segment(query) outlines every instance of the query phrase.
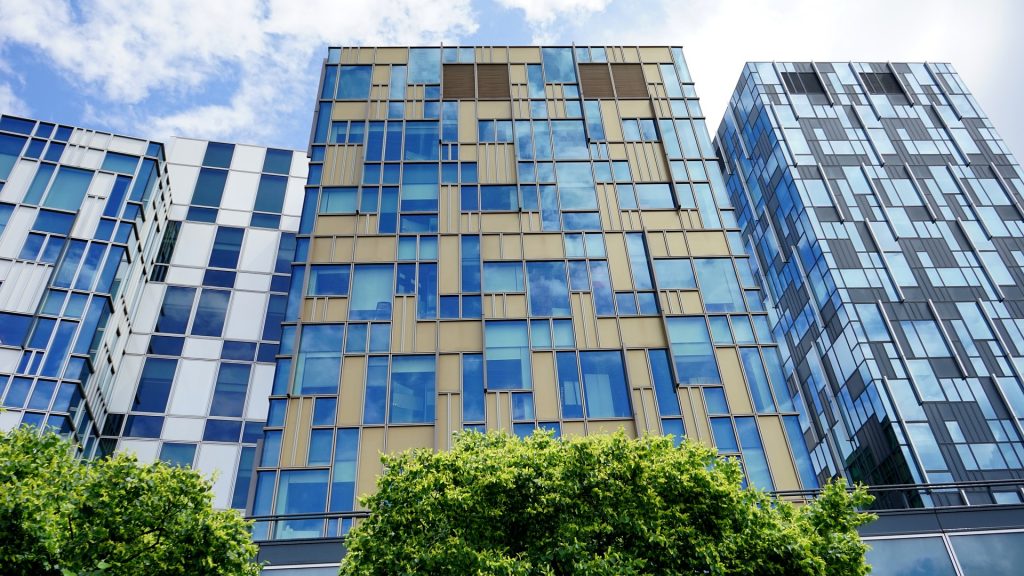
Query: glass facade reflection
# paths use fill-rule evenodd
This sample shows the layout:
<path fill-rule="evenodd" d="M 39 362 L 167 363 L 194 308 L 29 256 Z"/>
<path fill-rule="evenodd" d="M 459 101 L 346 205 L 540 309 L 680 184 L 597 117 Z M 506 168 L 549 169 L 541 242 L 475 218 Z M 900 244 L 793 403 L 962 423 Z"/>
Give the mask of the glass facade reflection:
<path fill-rule="evenodd" d="M 803 415 L 799 423 L 811 452 L 813 469 L 819 480 L 837 474 L 872 484 L 933 483 L 1022 478 L 1024 471 L 1021 311 L 1024 243 L 1024 178 L 1021 169 L 950 65 L 924 63 L 749 63 L 743 71 L 716 138 L 744 242 L 750 251 L 783 355 L 787 395 Z M 918 503 L 944 505 L 942 494 Z M 948 503 L 961 503 L 962 497 L 953 492 Z"/>

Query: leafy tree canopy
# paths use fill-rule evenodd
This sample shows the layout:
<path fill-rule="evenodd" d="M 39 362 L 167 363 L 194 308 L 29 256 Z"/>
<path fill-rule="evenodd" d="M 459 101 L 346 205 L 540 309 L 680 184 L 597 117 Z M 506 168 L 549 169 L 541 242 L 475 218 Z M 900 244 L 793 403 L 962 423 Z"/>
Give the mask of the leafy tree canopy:
<path fill-rule="evenodd" d="M 839 483 L 827 485 L 816 501 L 798 508 L 760 491 L 743 488 L 740 465 L 718 457 L 714 449 L 689 441 L 676 448 L 670 438 L 649 436 L 633 441 L 622 433 L 559 440 L 541 432 L 525 439 L 499 434 L 464 433 L 449 452 L 415 451 L 382 457 L 386 468 L 375 494 L 362 500 L 372 514 L 350 532 L 340 573 L 345 576 L 414 574 L 591 575 L 620 576 L 658 574 L 863 576 L 868 570 L 856 528 L 873 518 L 857 511 L 872 500 L 862 488 L 849 492 Z"/>
<path fill-rule="evenodd" d="M 2 573 L 46 576 L 127 575 L 259 575 L 260 567 L 254 561 L 256 554 L 246 523 L 236 511 L 213 510 L 211 483 L 192 470 L 158 463 L 141 466 L 133 456 L 121 455 L 89 462 L 74 458 L 72 445 L 55 434 L 25 427 L 0 434 L 0 569 Z"/>

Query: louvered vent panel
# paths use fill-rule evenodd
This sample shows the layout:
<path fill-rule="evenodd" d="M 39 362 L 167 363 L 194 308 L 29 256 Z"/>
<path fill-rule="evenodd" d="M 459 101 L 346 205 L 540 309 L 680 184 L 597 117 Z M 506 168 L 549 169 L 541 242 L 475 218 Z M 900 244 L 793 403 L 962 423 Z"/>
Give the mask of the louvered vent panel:
<path fill-rule="evenodd" d="M 475 99 L 475 90 L 474 67 L 470 64 L 445 64 L 443 67 L 443 99 Z"/>
<path fill-rule="evenodd" d="M 507 100 L 511 99 L 509 75 L 507 65 L 503 64 L 478 64 L 477 69 L 478 93 L 480 99 L 494 99 Z"/>
<path fill-rule="evenodd" d="M 614 98 L 614 93 L 610 73 L 607 64 L 579 64 L 581 90 L 584 97 L 589 99 L 600 98 Z"/>
<path fill-rule="evenodd" d="M 611 65 L 615 88 L 618 98 L 643 98 L 645 99 L 649 97 L 647 86 L 644 79 L 642 67 L 640 64 L 613 64 Z"/>

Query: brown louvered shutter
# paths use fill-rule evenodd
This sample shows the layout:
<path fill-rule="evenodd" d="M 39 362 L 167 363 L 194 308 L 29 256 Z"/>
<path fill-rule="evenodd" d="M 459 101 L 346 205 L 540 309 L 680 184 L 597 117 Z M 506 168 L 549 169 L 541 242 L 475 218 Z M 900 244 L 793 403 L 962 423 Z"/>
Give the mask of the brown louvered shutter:
<path fill-rule="evenodd" d="M 507 65 L 503 64 L 477 64 L 477 71 L 478 91 L 479 99 L 494 99 L 507 100 L 511 99 L 509 75 Z"/>
<path fill-rule="evenodd" d="M 579 64 L 580 80 L 580 86 L 584 98 L 592 99 L 597 98 L 614 98 L 614 93 L 610 73 L 607 64 Z"/>
<path fill-rule="evenodd" d="M 476 98 L 475 89 L 474 68 L 472 64 L 445 64 L 443 67 L 443 79 L 442 90 L 444 99 L 472 99 Z"/>
<path fill-rule="evenodd" d="M 613 64 L 611 65 L 615 88 L 618 98 L 643 98 L 645 99 L 649 97 L 647 86 L 644 79 L 642 67 L 640 64 Z"/>

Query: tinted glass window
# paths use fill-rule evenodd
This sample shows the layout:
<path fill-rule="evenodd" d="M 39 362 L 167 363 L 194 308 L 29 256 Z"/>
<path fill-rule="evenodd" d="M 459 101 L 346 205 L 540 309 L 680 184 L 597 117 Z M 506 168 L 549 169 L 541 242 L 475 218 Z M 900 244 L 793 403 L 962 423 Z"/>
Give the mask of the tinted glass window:
<path fill-rule="evenodd" d="M 44 203 L 48 207 L 67 210 L 78 210 L 92 180 L 93 172 L 62 166 L 59 169 Z"/>
<path fill-rule="evenodd" d="M 229 416 L 242 417 L 248 386 L 251 365 L 244 364 L 222 363 L 219 370 L 209 415 L 218 416 Z"/>
<path fill-rule="evenodd" d="M 343 324 L 321 324 L 303 326 L 296 363 L 295 383 L 298 394 L 337 394 L 340 371 L 344 328 Z"/>
<path fill-rule="evenodd" d="M 631 416 L 628 390 L 621 351 L 585 351 L 579 353 L 587 416 L 591 418 L 625 418 Z"/>
<path fill-rule="evenodd" d="M 184 334 L 190 317 L 196 289 L 183 287 L 169 286 L 165 292 L 163 304 L 156 325 L 156 332 Z"/>
<path fill-rule="evenodd" d="M 372 66 L 340 66 L 340 77 L 337 90 L 337 99 L 342 100 L 366 100 L 369 96 Z"/>
<path fill-rule="evenodd" d="M 698 384 L 707 383 L 716 384 L 721 382 L 709 332 L 703 316 L 698 317 L 674 317 L 666 319 L 670 338 L 672 353 L 678 379 L 683 384 Z"/>
<path fill-rule="evenodd" d="M 937 537 L 917 538 L 874 540 L 865 542 L 871 547 L 866 554 L 866 562 L 872 566 L 871 576 L 955 576 L 956 573 L 942 539 Z"/>
<path fill-rule="evenodd" d="M 131 410 L 145 412 L 164 412 L 166 407 L 177 364 L 177 360 L 172 359 L 148 358 L 143 369 L 136 395 Z"/>
<path fill-rule="evenodd" d="M 192 198 L 191 204 L 200 206 L 219 207 L 225 185 L 228 172 L 224 170 L 219 170 L 207 168 L 202 168 L 199 173 Z"/>
<path fill-rule="evenodd" d="M 392 360 L 390 383 L 390 402 L 389 423 L 433 423 L 435 416 L 434 402 L 435 398 L 435 356 L 395 356 Z"/>
<path fill-rule="evenodd" d="M 530 350 L 528 336 L 528 326 L 526 321 L 498 321 L 485 323 L 486 369 L 487 389 L 530 389 L 532 384 L 531 375 Z"/>

